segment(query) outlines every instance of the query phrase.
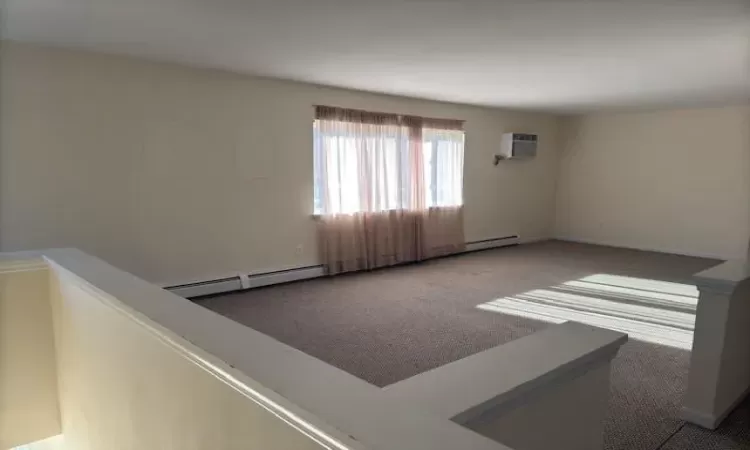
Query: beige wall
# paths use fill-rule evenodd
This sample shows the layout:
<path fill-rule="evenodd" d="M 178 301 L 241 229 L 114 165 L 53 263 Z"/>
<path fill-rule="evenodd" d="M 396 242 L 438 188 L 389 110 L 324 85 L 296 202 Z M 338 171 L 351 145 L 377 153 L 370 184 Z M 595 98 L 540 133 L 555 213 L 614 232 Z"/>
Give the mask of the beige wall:
<path fill-rule="evenodd" d="M 61 433 L 57 391 L 57 378 L 54 339 L 52 328 L 52 316 L 49 301 L 49 275 L 46 267 L 32 268 L 12 267 L 0 260 L 0 449 L 6 449 L 40 440 Z"/>
<path fill-rule="evenodd" d="M 178 282 L 241 271 L 266 270 L 317 264 L 312 208 L 312 105 L 321 104 L 466 120 L 465 195 L 467 240 L 474 240 L 518 234 L 527 240 L 551 236 L 554 218 L 554 186 L 557 173 L 557 118 L 553 116 L 511 112 L 355 92 L 95 54 L 46 49 L 3 43 L 0 178 L 0 249 L 7 252 L 19 249 L 76 246 L 154 282 Z M 537 160 L 492 166 L 492 155 L 498 150 L 501 133 L 511 131 L 538 132 L 541 141 Z"/>
<path fill-rule="evenodd" d="M 558 188 L 556 233 L 558 237 L 612 245 L 727 259 L 744 257 L 750 228 L 750 106 L 619 114 L 599 114 L 573 118 L 566 122 Z"/>

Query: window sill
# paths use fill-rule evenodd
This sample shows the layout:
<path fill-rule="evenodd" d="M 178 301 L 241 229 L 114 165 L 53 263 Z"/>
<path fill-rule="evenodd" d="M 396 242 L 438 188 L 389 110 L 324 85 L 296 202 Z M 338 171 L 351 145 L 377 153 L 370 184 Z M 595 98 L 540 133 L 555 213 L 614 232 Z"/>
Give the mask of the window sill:
<path fill-rule="evenodd" d="M 333 215 L 350 215 L 364 213 L 368 212 L 375 213 L 386 213 L 394 211 L 413 211 L 409 209 L 388 209 L 390 210 L 372 211 L 361 211 L 350 213 L 333 213 L 329 214 L 321 213 L 313 213 L 309 216 L 314 220 L 319 220 L 326 216 Z M 460 205 L 451 205 L 431 206 L 427 208 L 427 210 L 443 208 L 456 208 L 463 207 L 464 203 Z"/>

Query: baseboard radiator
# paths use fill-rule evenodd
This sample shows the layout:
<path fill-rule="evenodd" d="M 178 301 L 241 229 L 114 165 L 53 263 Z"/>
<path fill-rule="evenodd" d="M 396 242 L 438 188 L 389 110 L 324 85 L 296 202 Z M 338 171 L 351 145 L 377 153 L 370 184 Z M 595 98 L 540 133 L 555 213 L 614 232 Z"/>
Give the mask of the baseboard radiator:
<path fill-rule="evenodd" d="M 266 286 L 310 279 L 325 276 L 325 268 L 321 265 L 310 266 L 252 274 L 239 274 L 232 276 L 163 287 L 173 293 L 186 298 L 193 298 L 256 288 Z M 519 235 L 513 235 L 504 237 L 467 242 L 463 253 L 478 251 L 515 245 L 519 244 Z"/>

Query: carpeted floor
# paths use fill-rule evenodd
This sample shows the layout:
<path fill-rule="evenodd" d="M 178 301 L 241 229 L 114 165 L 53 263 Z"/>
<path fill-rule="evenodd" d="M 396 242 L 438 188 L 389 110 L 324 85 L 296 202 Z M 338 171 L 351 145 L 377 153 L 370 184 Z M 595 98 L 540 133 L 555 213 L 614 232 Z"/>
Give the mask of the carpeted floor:
<path fill-rule="evenodd" d="M 488 304 L 503 304 L 511 299 L 534 298 L 546 305 L 550 298 L 526 295 L 533 292 L 559 293 L 558 288 L 571 285 L 579 291 L 565 290 L 565 294 L 585 292 L 586 297 L 575 297 L 629 308 L 634 304 L 644 305 L 642 297 L 618 292 L 640 292 L 663 297 L 662 288 L 652 288 L 662 282 L 690 284 L 690 275 L 719 263 L 714 260 L 556 241 L 550 241 L 450 257 L 406 266 L 287 284 L 197 300 L 202 305 L 303 351 L 378 386 L 384 386 L 542 329 L 550 323 L 479 307 Z M 686 386 L 690 352 L 678 348 L 631 339 L 621 350 L 613 364 L 611 404 L 605 430 L 605 449 L 724 449 L 747 448 L 747 420 L 728 420 L 733 429 L 712 433 L 684 426 L 678 415 L 682 394 Z M 609 291 L 590 290 L 589 286 L 598 286 L 601 274 L 642 283 L 626 289 L 604 285 Z M 686 306 L 676 308 L 684 316 Z M 702 439 L 700 445 L 690 444 L 696 439 Z"/>

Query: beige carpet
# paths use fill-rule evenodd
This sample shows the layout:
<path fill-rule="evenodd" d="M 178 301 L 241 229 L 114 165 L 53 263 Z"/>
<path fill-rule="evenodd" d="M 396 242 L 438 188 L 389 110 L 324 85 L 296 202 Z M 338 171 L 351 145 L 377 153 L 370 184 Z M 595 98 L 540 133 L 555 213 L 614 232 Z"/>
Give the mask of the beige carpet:
<path fill-rule="evenodd" d="M 378 386 L 384 386 L 539 330 L 550 323 L 477 307 L 481 305 L 504 304 L 508 299 L 528 297 L 528 292 L 571 293 L 567 288 L 572 282 L 577 289 L 593 277 L 606 275 L 641 283 L 625 290 L 631 294 L 609 294 L 603 291 L 586 289 L 584 298 L 622 307 L 654 307 L 658 315 L 691 308 L 648 303 L 652 290 L 662 297 L 661 288 L 650 288 L 651 284 L 661 282 L 689 284 L 692 274 L 718 263 L 714 260 L 554 241 L 467 254 L 399 267 L 275 286 L 198 300 L 204 306 L 273 337 Z M 611 406 L 606 422 L 605 449 L 635 449 L 680 448 L 665 446 L 668 440 L 678 438 L 686 429 L 678 418 L 679 404 L 686 385 L 690 352 L 682 349 L 630 339 L 614 361 Z"/>

